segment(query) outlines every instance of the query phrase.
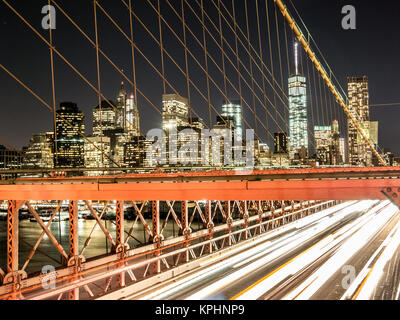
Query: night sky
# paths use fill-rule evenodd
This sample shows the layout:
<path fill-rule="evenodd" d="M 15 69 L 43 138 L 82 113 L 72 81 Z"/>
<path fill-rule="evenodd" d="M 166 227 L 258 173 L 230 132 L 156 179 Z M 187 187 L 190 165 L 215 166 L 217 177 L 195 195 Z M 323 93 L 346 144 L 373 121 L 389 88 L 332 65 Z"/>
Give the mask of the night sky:
<path fill-rule="evenodd" d="M 399 64 L 400 40 L 397 32 L 400 26 L 400 4 L 397 0 L 384 2 L 359 0 L 346 1 L 292 0 L 343 88 L 347 88 L 346 76 L 369 76 L 370 105 L 400 102 L 400 89 Z M 50 61 L 49 49 L 4 3 L 0 1 L 0 37 L 1 41 L 0 62 L 23 81 L 51 106 L 52 100 Z M 4 72 L 0 69 L 0 116 L 2 120 L 0 128 L 0 138 L 17 148 L 27 145 L 32 134 L 52 130 L 52 113 Z M 96 52 L 90 44 L 68 21 L 61 12 L 57 12 L 56 29 L 54 33 L 55 47 L 97 88 Z M 63 101 L 73 101 L 85 112 L 87 135 L 91 134 L 92 109 L 98 104 L 98 95 L 55 54 L 56 107 Z M 133 79 L 131 48 L 126 38 L 119 33 L 98 8 L 99 40 L 100 46 L 129 79 Z M 400 116 L 400 105 L 392 107 L 371 107 L 371 120 L 379 120 L 379 145 L 400 154 L 400 141 L 394 137 L 400 135 L 400 127 L 397 120 Z M 151 68 L 143 57 L 136 53 L 136 74 L 138 88 L 161 110 L 162 81 L 156 71 Z M 93 2 L 88 0 L 57 0 L 58 4 L 67 12 L 90 38 L 95 39 L 94 26 Z M 129 92 L 133 92 L 133 88 L 104 58 L 100 56 L 101 91 L 108 99 L 115 99 L 120 83 L 123 79 Z M 16 0 L 9 2 L 48 40 L 49 32 L 41 28 L 42 15 L 41 10 L 47 1 Z M 160 49 L 148 35 L 139 22 L 134 20 L 134 41 L 142 51 L 152 62 L 157 70 L 161 71 Z M 161 127 L 161 116 L 140 94 L 137 102 L 140 114 L 142 134 L 151 128 Z M 130 37 L 129 12 L 119 0 L 103 0 L 99 2 L 119 24 L 126 34 Z M 135 0 L 134 10 L 154 35 L 158 38 L 158 20 L 152 8 L 143 0 Z M 166 78 L 182 96 L 187 96 L 186 78 L 166 57 Z M 181 68 L 185 69 L 184 49 L 164 25 L 164 44 L 166 49 L 177 61 Z M 348 4 L 355 6 L 357 14 L 357 30 L 345 30 L 341 29 L 342 7 Z M 207 95 L 206 78 L 194 61 L 193 57 L 189 57 L 189 76 L 203 93 Z M 191 85 L 191 105 L 205 121 L 209 123 L 209 106 Z M 180 22 L 166 4 L 162 3 L 162 13 L 180 38 L 184 39 Z M 202 41 L 202 28 L 185 5 L 187 23 Z M 204 64 L 204 53 L 191 35 L 187 35 L 188 44 L 197 59 Z M 210 94 L 213 105 L 220 108 L 223 97 L 213 84 Z M 223 77 L 209 60 L 209 71 L 219 86 L 223 88 Z M 248 0 L 250 27 L 256 31 L 254 6 L 255 0 Z M 220 65 L 220 52 L 207 36 L 208 49 Z M 204 0 L 205 9 L 217 24 L 218 16 L 209 0 Z M 238 24 L 245 27 L 243 3 L 237 4 Z M 279 125 L 274 125 L 271 116 L 266 125 L 271 133 L 286 125 L 278 120 Z M 258 122 L 256 131 L 271 144 L 271 138 Z M 255 124 L 254 116 L 247 107 L 244 116 L 250 125 Z M 267 54 L 267 40 L 264 26 L 262 38 L 264 49 L 265 61 L 269 61 Z M 227 74 L 235 85 L 238 81 L 232 68 L 227 68 Z M 255 108 L 260 119 L 265 119 L 265 113 L 257 102 Z M 284 64 L 282 82 L 286 91 L 287 68 Z M 238 53 L 249 67 L 245 52 L 242 47 Z M 253 97 L 244 89 L 243 95 L 250 103 Z M 179 0 L 170 1 L 177 10 L 181 9 Z M 226 40 L 234 45 L 234 37 L 227 32 Z M 233 99 L 237 98 L 232 89 L 228 87 L 228 95 Z M 195 1 L 191 2 L 197 13 L 202 15 Z M 252 32 L 251 37 L 258 46 L 256 32 Z M 276 52 L 272 58 L 277 67 L 278 63 Z M 274 4 L 269 0 L 272 18 Z M 320 120 L 320 125 L 328 125 L 329 121 Z M 273 97 L 272 90 L 268 89 L 268 97 Z M 259 75 L 255 73 L 255 78 L 261 83 Z M 167 93 L 172 93 L 172 89 L 167 86 Z M 148 0 L 156 6 L 157 0 Z M 286 118 L 285 112 L 281 110 L 282 117 Z M 215 123 L 215 111 L 211 117 Z M 235 58 L 233 54 L 229 53 L 230 58 Z M 244 77 L 251 82 L 249 76 Z"/>

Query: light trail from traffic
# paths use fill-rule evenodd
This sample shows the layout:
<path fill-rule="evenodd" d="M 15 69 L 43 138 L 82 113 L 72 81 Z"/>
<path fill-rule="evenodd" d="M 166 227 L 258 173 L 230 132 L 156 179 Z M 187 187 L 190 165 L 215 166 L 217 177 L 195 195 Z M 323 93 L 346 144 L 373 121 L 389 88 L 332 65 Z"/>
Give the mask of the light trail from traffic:
<path fill-rule="evenodd" d="M 384 275 L 384 269 L 399 248 L 400 244 L 400 222 L 398 222 L 389 235 L 382 244 L 381 252 L 377 257 L 376 261 L 370 270 L 365 278 L 365 280 L 353 300 L 367 300 L 374 299 L 375 295 L 375 291 L 379 286 L 382 279 Z M 399 292 L 399 289 L 396 291 Z M 398 293 L 397 298 L 398 300 Z"/>
<path fill-rule="evenodd" d="M 306 217 L 300 220 L 277 229 L 264 235 L 256 241 L 249 243 L 254 247 L 238 254 L 238 255 L 226 260 L 210 265 L 211 263 L 215 262 L 215 258 L 210 259 L 202 263 L 200 267 L 210 266 L 190 276 L 186 277 L 179 281 L 170 284 L 140 298 L 143 299 L 164 299 L 180 291 L 184 290 L 194 284 L 200 282 L 213 275 L 230 268 L 238 268 L 247 259 L 253 260 L 258 257 L 265 255 L 266 251 L 271 252 L 275 249 L 278 249 L 293 240 L 293 234 L 297 234 L 297 230 L 306 226 L 311 226 L 318 221 L 323 221 L 326 217 L 339 210 L 358 205 L 355 201 L 341 204 Z M 227 255 L 242 251 L 250 246 L 248 244 L 235 246 L 225 253 Z M 275 240 L 268 240 L 276 236 Z M 217 260 L 221 260 L 221 256 L 219 256 Z M 288 233 L 284 235 L 281 234 Z"/>
<path fill-rule="evenodd" d="M 397 210 L 387 201 L 367 201 L 344 203 L 290 224 L 265 235 L 245 250 L 239 246 L 233 250 L 239 253 L 225 258 L 223 253 L 217 261 L 212 259 L 202 264 L 199 270 L 195 270 L 177 280 L 155 287 L 143 294 L 135 294 L 129 299 L 186 299 L 190 300 L 209 299 L 262 299 L 264 295 L 326 254 L 338 251 L 343 243 L 351 245 L 350 239 L 356 239 L 380 228 Z M 349 255 L 350 250 L 340 251 L 343 256 Z M 259 273 L 265 270 L 264 274 Z M 370 229 L 374 225 L 374 230 Z"/>
<path fill-rule="evenodd" d="M 369 223 L 374 222 L 372 218 L 380 209 L 388 204 L 388 202 L 383 202 L 356 220 L 344 227 L 334 234 L 330 234 L 315 245 L 309 248 L 297 256 L 288 263 L 284 265 L 277 272 L 267 276 L 257 283 L 234 297 L 236 299 L 257 299 L 277 285 L 279 283 L 296 274 L 309 265 L 334 248 L 357 231 L 358 232 L 363 231 L 365 226 Z M 303 282 L 300 287 L 285 298 L 290 299 L 297 296 L 301 293 L 311 292 L 315 288 L 319 288 L 317 279 L 321 282 L 330 277 L 328 275 L 335 271 L 335 266 L 341 266 L 337 260 L 330 264 L 318 275 L 314 274 L 314 277 L 308 281 Z M 345 214 L 335 216 L 339 220 L 343 219 Z M 350 252 L 347 249 L 346 253 Z"/>
<path fill-rule="evenodd" d="M 383 210 L 376 210 L 369 212 L 364 221 L 359 221 L 357 224 L 359 229 L 355 232 L 351 228 L 342 234 L 342 239 L 337 241 L 343 242 L 338 249 L 323 265 L 298 287 L 285 297 L 284 299 L 292 299 L 307 300 L 312 298 L 313 296 L 332 275 L 342 268 L 350 258 L 365 246 L 370 240 L 389 220 L 397 212 L 397 208 L 392 205 L 387 205 L 386 201 Z M 359 224 L 361 222 L 361 228 Z"/>

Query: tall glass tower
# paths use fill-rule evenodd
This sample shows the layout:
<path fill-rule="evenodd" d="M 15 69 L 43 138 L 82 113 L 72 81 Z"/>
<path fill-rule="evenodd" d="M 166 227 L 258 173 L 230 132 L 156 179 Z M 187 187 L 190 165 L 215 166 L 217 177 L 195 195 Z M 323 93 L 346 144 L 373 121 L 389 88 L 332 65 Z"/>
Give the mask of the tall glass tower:
<path fill-rule="evenodd" d="M 133 94 L 131 94 L 129 98 L 126 99 L 125 116 L 125 132 L 129 134 L 131 136 L 139 136 L 140 134 L 139 120 L 139 116 L 137 108 Z"/>
<path fill-rule="evenodd" d="M 288 78 L 288 86 L 289 92 L 288 96 L 289 108 L 289 128 L 290 154 L 290 158 L 293 159 L 296 152 L 298 152 L 304 146 L 308 152 L 308 134 L 307 111 L 307 95 L 306 78 L 298 72 L 298 44 L 296 41 L 294 45 L 295 57 L 295 74 Z"/>
<path fill-rule="evenodd" d="M 368 79 L 367 75 L 362 77 L 348 77 L 348 89 L 349 111 L 359 124 L 370 139 L 371 127 L 369 107 L 369 94 Z M 368 145 L 364 140 L 351 120 L 347 119 L 348 133 L 348 148 L 349 164 L 355 166 L 363 165 L 366 166 L 370 166 L 372 161 L 372 152 Z"/>
<path fill-rule="evenodd" d="M 57 141 L 57 148 L 55 154 L 55 168 L 79 168 L 84 166 L 84 140 L 82 136 L 85 128 L 84 123 L 84 115 L 82 111 L 78 109 L 77 104 L 70 102 L 62 102 L 56 116 L 56 134 L 55 138 Z"/>
<path fill-rule="evenodd" d="M 162 119 L 162 125 L 163 129 L 167 132 L 173 129 L 178 131 L 178 127 L 184 127 L 189 126 L 189 108 L 188 99 L 182 97 L 176 94 L 164 94 L 162 97 L 163 104 Z"/>
<path fill-rule="evenodd" d="M 242 120 L 242 109 L 240 103 L 240 101 L 231 101 L 233 102 L 223 104 L 222 107 L 222 111 L 221 115 L 224 117 L 231 117 L 233 118 L 234 126 L 234 132 L 236 136 L 237 140 L 242 141 L 243 137 Z"/>
<path fill-rule="evenodd" d="M 139 116 L 136 104 L 133 95 L 128 96 L 123 82 L 121 82 L 121 87 L 119 91 L 117 96 L 116 115 L 116 124 L 117 128 L 122 129 L 124 133 L 128 134 L 131 137 L 140 135 L 139 120 Z"/>

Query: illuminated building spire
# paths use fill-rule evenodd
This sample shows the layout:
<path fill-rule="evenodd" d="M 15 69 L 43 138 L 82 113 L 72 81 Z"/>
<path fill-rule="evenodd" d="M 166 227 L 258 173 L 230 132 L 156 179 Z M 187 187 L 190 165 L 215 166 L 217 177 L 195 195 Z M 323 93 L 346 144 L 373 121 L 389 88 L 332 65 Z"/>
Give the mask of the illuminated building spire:
<path fill-rule="evenodd" d="M 297 155 L 299 155 L 299 159 L 305 159 L 304 151 L 308 152 L 308 135 L 307 100 L 307 89 L 306 78 L 300 73 L 299 66 L 299 61 L 301 57 L 299 51 L 299 43 L 294 40 L 294 57 L 295 73 L 288 78 L 288 86 L 289 90 L 288 94 L 289 116 L 289 139 L 290 143 L 289 154 L 291 160 L 297 161 Z"/>

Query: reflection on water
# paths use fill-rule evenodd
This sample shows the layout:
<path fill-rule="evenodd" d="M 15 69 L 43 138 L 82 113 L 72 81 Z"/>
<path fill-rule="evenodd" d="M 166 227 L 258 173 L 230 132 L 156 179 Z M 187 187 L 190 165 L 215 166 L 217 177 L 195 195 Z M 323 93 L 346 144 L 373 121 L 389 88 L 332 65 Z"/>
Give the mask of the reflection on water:
<path fill-rule="evenodd" d="M 38 223 L 32 222 L 28 219 L 19 221 L 19 268 L 21 269 L 34 245 L 42 232 L 42 230 Z M 39 247 L 26 269 L 28 274 L 33 272 L 40 271 L 43 265 L 50 264 L 56 267 L 60 265 L 60 255 L 52 243 L 47 235 L 44 235 Z M 91 242 L 85 250 L 84 257 L 89 258 L 109 253 L 111 249 L 111 245 L 98 225 L 91 235 Z M 68 244 L 68 221 L 53 221 L 50 226 L 50 230 L 62 246 L 67 254 L 69 253 Z M 140 246 L 148 242 L 148 236 L 141 222 L 138 220 L 132 233 L 133 238 L 129 238 L 129 243 L 130 248 Z M 79 241 L 79 251 L 81 251 L 86 241 L 96 222 L 95 220 L 78 219 Z M 0 221 L 0 266 L 6 272 L 6 239 L 7 221 Z M 163 234 L 165 239 L 178 235 L 178 228 L 170 217 L 164 229 Z M 115 240 L 115 221 L 102 221 L 102 222 Z M 129 232 L 134 221 L 125 220 L 125 231 Z M 195 219 L 191 227 L 195 230 L 202 228 L 200 223 Z M 147 223 L 151 229 L 151 219 L 146 219 Z M 160 230 L 163 225 L 164 220 L 160 220 Z"/>

